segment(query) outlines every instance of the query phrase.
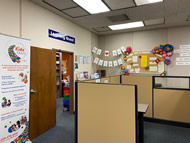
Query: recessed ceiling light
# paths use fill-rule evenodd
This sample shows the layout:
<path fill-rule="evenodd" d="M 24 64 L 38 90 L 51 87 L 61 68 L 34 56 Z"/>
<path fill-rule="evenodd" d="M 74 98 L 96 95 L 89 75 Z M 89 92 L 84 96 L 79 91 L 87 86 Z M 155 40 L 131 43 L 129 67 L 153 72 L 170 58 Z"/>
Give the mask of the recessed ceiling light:
<path fill-rule="evenodd" d="M 130 29 L 133 28 L 144 27 L 144 23 L 141 21 L 137 22 L 134 22 L 123 24 L 114 25 L 108 26 L 110 29 L 115 30 Z"/>
<path fill-rule="evenodd" d="M 161 2 L 163 2 L 163 0 L 135 0 L 135 1 L 137 5 L 137 6 L 149 4 Z"/>
<path fill-rule="evenodd" d="M 79 5 L 87 11 L 92 14 L 100 13 L 105 12 L 107 12 L 111 10 L 101 1 L 103 0 L 72 0 Z"/>
<path fill-rule="evenodd" d="M 144 21 L 145 25 L 148 26 L 156 25 L 160 25 L 165 23 L 165 19 L 163 18 L 159 18 L 161 19 L 156 19 L 148 20 Z"/>

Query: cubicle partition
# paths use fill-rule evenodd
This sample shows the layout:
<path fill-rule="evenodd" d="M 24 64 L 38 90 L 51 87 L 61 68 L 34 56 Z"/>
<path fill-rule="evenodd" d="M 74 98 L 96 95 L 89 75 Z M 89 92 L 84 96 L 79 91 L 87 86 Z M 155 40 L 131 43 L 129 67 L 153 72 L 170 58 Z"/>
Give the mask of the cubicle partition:
<path fill-rule="evenodd" d="M 130 85 L 107 83 L 83 82 L 77 82 L 76 85 L 76 143 L 137 143 L 137 85 Z M 116 82 L 118 81 L 116 77 L 110 80 Z"/>
<path fill-rule="evenodd" d="M 153 79 L 152 81 L 152 76 L 143 76 L 129 75 L 131 76 L 122 75 L 121 82 L 123 84 L 133 84 L 137 85 L 138 89 L 138 104 L 148 104 L 149 106 L 149 107 L 146 114 L 145 113 L 145 117 L 151 117 L 152 119 L 153 115 L 153 107 L 152 102 L 153 104 L 152 91 L 152 87 L 153 89 L 152 85 Z"/>
<path fill-rule="evenodd" d="M 171 76 L 167 76 L 165 77 L 153 77 L 154 79 L 154 117 L 157 119 L 165 120 L 170 121 L 186 123 L 190 123 L 190 77 Z M 156 84 L 159 85 L 157 84 L 161 85 L 159 87 L 155 86 Z"/>

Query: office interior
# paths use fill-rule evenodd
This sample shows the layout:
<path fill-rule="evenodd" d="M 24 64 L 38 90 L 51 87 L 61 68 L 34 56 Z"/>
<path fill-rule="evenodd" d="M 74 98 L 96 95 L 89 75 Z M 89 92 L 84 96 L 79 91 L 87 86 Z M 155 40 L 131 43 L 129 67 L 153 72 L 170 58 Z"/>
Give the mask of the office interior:
<path fill-rule="evenodd" d="M 73 143 L 175 143 L 186 143 L 190 142 L 190 112 L 189 114 L 190 87 L 190 0 L 184 0 L 95 0 L 90 2 L 85 0 L 0 0 L 0 33 L 3 34 L 31 40 L 31 57 L 30 88 L 38 91 L 30 95 L 29 128 L 29 136 L 30 142 L 39 143 L 52 143 L 56 142 Z M 63 37 L 61 38 L 51 38 L 51 31 L 55 31 Z M 68 36 L 69 38 L 65 40 L 63 36 Z M 36 78 L 37 72 L 41 78 Z M 72 38 L 76 41 L 73 43 Z"/>

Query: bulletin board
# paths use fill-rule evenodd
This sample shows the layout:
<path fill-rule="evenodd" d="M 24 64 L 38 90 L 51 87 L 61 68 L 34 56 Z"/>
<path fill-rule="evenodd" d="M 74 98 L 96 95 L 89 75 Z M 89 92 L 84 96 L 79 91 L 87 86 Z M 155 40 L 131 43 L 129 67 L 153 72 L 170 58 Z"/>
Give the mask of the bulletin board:
<path fill-rule="evenodd" d="M 151 52 L 135 51 L 133 52 L 128 56 L 127 57 L 126 65 L 125 65 L 127 69 L 128 69 L 130 73 L 161 73 L 166 70 L 166 65 L 164 63 L 165 59 L 160 55 L 156 54 L 154 54 Z M 156 63 L 155 60 L 158 59 L 161 61 L 158 63 Z M 146 67 L 149 66 L 149 69 L 144 68 Z"/>

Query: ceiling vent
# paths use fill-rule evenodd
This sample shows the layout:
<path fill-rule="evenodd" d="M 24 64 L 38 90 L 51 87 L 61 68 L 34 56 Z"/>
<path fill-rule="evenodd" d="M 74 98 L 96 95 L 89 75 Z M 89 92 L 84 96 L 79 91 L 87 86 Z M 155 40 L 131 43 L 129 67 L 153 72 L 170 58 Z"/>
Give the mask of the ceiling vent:
<path fill-rule="evenodd" d="M 109 20 L 114 23 L 115 22 L 120 22 L 129 20 L 129 17 L 125 14 L 120 15 L 112 16 L 108 17 Z"/>

